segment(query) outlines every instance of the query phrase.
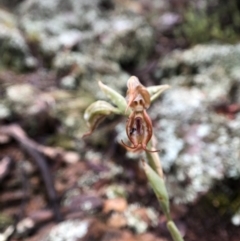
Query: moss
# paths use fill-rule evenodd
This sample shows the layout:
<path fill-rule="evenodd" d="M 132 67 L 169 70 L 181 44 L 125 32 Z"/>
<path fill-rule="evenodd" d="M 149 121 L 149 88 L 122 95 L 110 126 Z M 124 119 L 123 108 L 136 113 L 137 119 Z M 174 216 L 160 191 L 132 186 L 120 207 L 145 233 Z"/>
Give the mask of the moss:
<path fill-rule="evenodd" d="M 175 32 L 175 36 L 184 36 L 190 44 L 193 44 L 211 41 L 212 40 L 216 40 L 224 42 L 233 43 L 237 42 L 239 40 L 240 30 L 240 9 L 236 0 L 227 2 L 219 0 L 215 2 L 215 6 L 212 1 L 205 3 L 205 7 L 200 8 L 199 6 L 191 5 L 187 8 L 183 14 L 184 21 L 183 21 L 182 25 L 177 28 Z"/>
<path fill-rule="evenodd" d="M 240 206 L 240 193 L 235 191 L 238 189 L 240 183 L 240 179 L 227 179 L 222 182 L 217 182 L 216 184 L 206 196 L 206 200 L 214 206 L 218 211 L 218 212 L 221 216 L 226 215 L 232 215 L 236 213 L 239 210 Z"/>
<path fill-rule="evenodd" d="M 10 225 L 14 223 L 14 221 L 11 217 L 4 214 L 0 214 L 0 231 Z"/>
<path fill-rule="evenodd" d="M 61 147 L 67 150 L 71 150 L 75 149 L 76 146 L 74 141 L 73 141 L 72 137 L 67 136 L 69 135 L 60 134 L 56 134 L 49 138 L 47 142 L 49 145 Z"/>

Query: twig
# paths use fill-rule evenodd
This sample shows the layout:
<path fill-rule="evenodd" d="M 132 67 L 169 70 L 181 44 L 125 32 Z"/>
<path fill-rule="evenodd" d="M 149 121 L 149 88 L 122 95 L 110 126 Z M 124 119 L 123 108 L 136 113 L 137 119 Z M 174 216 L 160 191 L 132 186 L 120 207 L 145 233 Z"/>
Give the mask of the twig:
<path fill-rule="evenodd" d="M 28 154 L 32 157 L 39 169 L 46 187 L 48 197 L 53 209 L 54 214 L 57 221 L 61 221 L 61 215 L 59 209 L 59 205 L 57 196 L 53 181 L 52 174 L 49 169 L 47 162 L 43 154 L 42 153 L 41 148 L 42 146 L 30 139 L 21 127 L 18 125 L 13 124 L 13 125 L 4 126 L 0 127 L 0 133 L 11 136 L 13 138 L 17 141 Z"/>
<path fill-rule="evenodd" d="M 0 161 L 0 183 L 2 182 L 5 177 L 9 174 L 11 167 L 10 169 L 12 162 L 12 160 L 8 157 L 7 156 L 3 157 Z"/>

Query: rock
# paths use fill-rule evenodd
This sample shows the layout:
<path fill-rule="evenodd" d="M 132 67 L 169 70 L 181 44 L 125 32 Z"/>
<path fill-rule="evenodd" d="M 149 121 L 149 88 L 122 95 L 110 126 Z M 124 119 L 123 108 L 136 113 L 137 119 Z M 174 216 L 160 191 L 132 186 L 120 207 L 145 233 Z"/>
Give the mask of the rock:
<path fill-rule="evenodd" d="M 55 104 L 54 100 L 51 96 L 50 94 L 44 93 L 40 91 L 32 85 L 28 84 L 15 84 L 7 87 L 6 90 L 5 102 L 6 102 L 12 113 L 16 114 L 22 117 L 26 115 L 31 118 L 42 115 L 41 119 L 38 120 L 44 119 L 43 117 L 47 115 L 49 118 L 49 109 L 53 108 Z"/>
<path fill-rule="evenodd" d="M 236 226 L 240 226 L 240 210 L 239 210 L 232 216 L 231 220 L 232 224 Z"/>
<path fill-rule="evenodd" d="M 0 103 L 0 119 L 6 119 L 10 117 L 11 113 L 10 107 L 9 109 L 6 104 L 2 103 Z"/>
<path fill-rule="evenodd" d="M 123 94 L 126 87 L 126 82 L 129 76 L 121 67 L 126 64 L 142 65 L 152 50 L 154 39 L 153 29 L 141 12 L 140 8 L 135 6 L 128 8 L 125 3 L 99 0 L 89 1 L 71 0 L 67 2 L 60 0 L 41 1 L 27 0 L 20 3 L 16 8 L 16 18 L 10 13 L 3 11 L 0 18 L 0 22 L 3 26 L 0 31 L 0 44 L 1 42 L 1 31 L 4 36 L 3 40 L 7 39 L 2 60 L 19 70 L 41 65 L 47 73 L 49 68 L 53 68 L 55 75 L 53 80 L 67 93 L 63 99 L 53 98 L 49 100 L 57 91 L 52 90 L 49 92 L 45 89 L 46 94 L 41 93 L 29 93 L 35 88 L 27 84 L 8 87 L 7 96 L 9 101 L 5 104 L 0 103 L 0 118 L 5 119 L 11 117 L 29 115 L 27 126 L 31 125 L 30 129 L 34 128 L 35 118 L 40 118 L 39 113 L 41 114 L 41 119 L 49 119 L 44 110 L 60 121 L 62 136 L 80 138 L 87 131 L 87 127 L 82 117 L 83 110 L 95 99 L 101 99 L 106 98 L 96 82 L 99 80 Z M 31 76 L 26 82 L 35 84 L 35 76 Z M 12 59 L 11 49 L 17 50 Z M 100 138 L 96 137 L 95 145 L 99 143 Z M 46 80 L 40 79 L 36 82 L 42 83 Z M 19 86 L 19 95 L 16 95 L 16 90 Z M 33 57 L 31 53 L 37 56 L 37 60 Z M 84 146 L 83 142 L 79 141 L 81 146 Z M 40 77 L 45 79 L 44 75 Z"/>
<path fill-rule="evenodd" d="M 74 212 L 81 211 L 88 213 L 92 213 L 101 210 L 103 206 L 103 202 L 101 198 L 97 196 L 93 195 L 86 195 L 78 193 L 78 191 L 76 190 L 70 190 L 66 195 L 64 202 L 64 206 L 69 208 L 72 211 L 76 211 Z"/>
<path fill-rule="evenodd" d="M 75 89 L 77 87 L 77 83 L 75 82 L 77 82 L 75 77 L 70 75 L 63 77 L 60 81 L 61 88 L 62 87 L 68 89 Z"/>
<path fill-rule="evenodd" d="M 5 177 L 10 173 L 10 169 L 12 162 L 12 160 L 8 157 L 6 156 L 0 160 L 0 181 L 2 182 Z"/>
<path fill-rule="evenodd" d="M 112 201 L 110 200 L 119 200 L 118 198 L 123 201 L 127 197 L 127 193 L 126 188 L 124 185 L 120 185 L 112 184 L 114 185 L 110 185 L 105 189 L 104 194 L 104 196 L 105 194 L 111 203 Z"/>
<path fill-rule="evenodd" d="M 102 42 L 102 46 L 104 50 L 104 56 L 108 57 L 113 60 L 124 65 L 133 63 L 137 64 L 141 64 L 146 58 L 149 54 L 153 46 L 154 37 L 154 33 L 152 28 L 146 23 L 142 17 L 133 15 L 131 16 L 121 16 L 112 18 L 110 26 L 108 26 L 109 30 L 105 34 Z"/>
<path fill-rule="evenodd" d="M 13 234 L 14 232 L 14 226 L 13 225 L 9 226 L 3 233 L 0 233 L 0 239 L 1 241 L 5 241 L 9 239 Z"/>
<path fill-rule="evenodd" d="M 67 241 L 65 240 L 72 241 L 77 241 L 82 238 L 87 234 L 90 223 L 90 221 L 88 220 L 67 220 L 59 224 L 52 228 L 52 229 L 47 236 L 41 240 L 44 241 L 57 241 L 55 240 L 62 241 Z"/>
<path fill-rule="evenodd" d="M 9 67 L 15 70 L 19 70 L 30 69 L 34 68 L 36 66 L 36 62 L 35 58 L 31 55 L 30 50 L 21 32 L 17 26 L 17 21 L 15 17 L 11 13 L 6 11 L 7 10 L 0 9 L 0 51 L 1 58 L 0 61 L 0 66 L 5 67 Z"/>
<path fill-rule="evenodd" d="M 19 4 L 25 0 L 14 0 L 10 2 L 7 0 L 0 0 L 0 5 L 4 7 L 4 8 L 15 9 L 18 5 Z"/>
<path fill-rule="evenodd" d="M 120 8 L 101 9 L 101 0 L 87 1 L 69 1 L 66 3 L 61 0 L 52 1 L 26 1 L 22 3 L 19 9 L 19 14 L 21 18 L 21 27 L 23 28 L 28 39 L 38 42 L 40 48 L 45 55 L 53 55 L 63 47 L 70 48 L 74 46 L 79 50 L 85 54 L 90 54 L 94 58 L 97 56 L 103 56 L 106 60 L 110 58 L 115 62 L 122 63 L 133 63 L 138 64 L 144 61 L 151 51 L 154 38 L 154 34 L 152 29 L 145 19 L 139 14 L 133 12 L 129 14 L 127 10 L 123 8 L 119 11 L 116 11 Z"/>
<path fill-rule="evenodd" d="M 124 213 L 124 215 L 127 221 L 127 226 L 135 230 L 136 233 L 142 233 L 146 232 L 147 228 L 151 226 L 156 226 L 158 222 L 158 215 L 156 211 L 150 208 L 145 208 L 141 207 L 137 204 L 132 204 L 130 205 L 129 205 L 127 210 Z"/>
<path fill-rule="evenodd" d="M 21 84 L 17 85 L 13 85 L 8 87 L 6 91 L 8 100 L 16 104 L 18 103 L 19 105 L 22 104 L 24 105 L 30 103 L 28 102 L 32 102 L 35 98 L 36 93 L 36 89 L 30 85 L 28 84 Z"/>
<path fill-rule="evenodd" d="M 115 62 L 105 59 L 101 57 L 93 57 L 88 54 L 84 54 L 76 52 L 64 52 L 59 52 L 53 60 L 53 68 L 57 71 L 58 75 L 62 75 L 64 73 L 68 73 L 68 75 L 64 76 L 61 81 L 61 85 L 66 88 L 72 89 L 76 90 L 77 89 L 85 90 L 95 98 L 106 98 L 99 88 L 97 81 L 100 80 L 104 83 L 110 86 L 120 92 L 124 89 L 126 80 L 130 76 L 122 71 L 119 65 Z"/>
<path fill-rule="evenodd" d="M 119 230 L 114 228 L 110 228 L 101 222 L 97 220 L 93 220 L 90 226 L 87 234 L 84 240 L 90 240 L 109 241 L 121 241 L 125 240 L 130 241 L 135 241 L 134 235 L 130 232 L 126 230 Z"/>
<path fill-rule="evenodd" d="M 121 213 L 112 213 L 108 219 L 107 221 L 107 225 L 112 228 L 119 228 L 117 229 L 123 228 L 127 226 L 127 220 L 125 216 Z"/>
<path fill-rule="evenodd" d="M 36 132 L 36 122 L 39 129 L 44 128 L 54 128 L 54 124 L 57 118 L 62 123 L 62 133 L 51 137 L 51 144 L 62 146 L 69 149 L 74 148 L 77 144 L 72 140 L 73 132 L 75 137 L 81 137 L 86 132 L 87 128 L 82 116 L 84 111 L 93 100 L 88 93 L 80 92 L 80 93 L 56 90 L 55 89 L 48 91 L 47 90 L 43 91 L 34 87 L 33 85 L 25 83 L 26 84 L 15 84 L 7 87 L 3 96 L 4 101 L 0 105 L 0 119 L 7 119 L 11 117 L 22 119 L 23 124 L 31 131 Z M 68 139 L 70 135 L 72 139 Z M 75 97 L 79 95 L 81 97 Z M 24 117 L 28 116 L 28 118 Z"/>
<path fill-rule="evenodd" d="M 124 212 L 125 211 L 127 207 L 127 203 L 126 199 L 122 198 L 116 198 L 112 199 L 109 199 L 105 200 L 103 210 L 103 212 L 108 213 L 112 211 L 120 212 Z"/>
<path fill-rule="evenodd" d="M 170 195 L 175 202 L 192 202 L 202 193 L 207 192 L 212 186 L 215 180 L 221 180 L 226 177 L 240 177 L 239 155 L 240 137 L 238 129 L 239 112 L 233 110 L 230 104 L 237 104 L 238 99 L 237 94 L 239 82 L 238 75 L 238 64 L 240 60 L 240 45 L 198 45 L 190 49 L 183 51 L 177 51 L 167 56 L 159 62 L 159 68 L 165 77 L 163 81 L 173 86 L 173 88 L 165 92 L 161 101 L 155 104 L 150 108 L 151 116 L 154 120 L 154 132 L 157 137 L 161 151 L 160 155 L 165 172 L 169 172 L 166 181 Z"/>

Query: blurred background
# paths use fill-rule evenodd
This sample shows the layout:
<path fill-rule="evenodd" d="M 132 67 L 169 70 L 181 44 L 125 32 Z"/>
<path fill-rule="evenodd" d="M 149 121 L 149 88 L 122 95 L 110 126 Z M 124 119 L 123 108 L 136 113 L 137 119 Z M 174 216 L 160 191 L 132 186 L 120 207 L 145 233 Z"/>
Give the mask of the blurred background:
<path fill-rule="evenodd" d="M 84 110 L 95 100 L 106 99 L 96 83 L 98 79 L 125 96 L 127 79 L 132 75 L 136 75 L 145 86 L 168 84 L 172 86 L 148 110 L 152 119 L 168 190 L 171 200 L 172 216 L 186 241 L 239 241 L 240 233 L 240 27 L 240 1 L 206 0 L 68 0 L 0 0 L 0 240 L 57 241 L 127 241 L 170 241 L 171 237 L 166 228 L 166 220 L 141 168 L 138 154 L 127 153 L 119 143 L 125 136 L 126 117 L 109 116 L 89 138 L 81 139 L 88 128 L 83 118 Z"/>

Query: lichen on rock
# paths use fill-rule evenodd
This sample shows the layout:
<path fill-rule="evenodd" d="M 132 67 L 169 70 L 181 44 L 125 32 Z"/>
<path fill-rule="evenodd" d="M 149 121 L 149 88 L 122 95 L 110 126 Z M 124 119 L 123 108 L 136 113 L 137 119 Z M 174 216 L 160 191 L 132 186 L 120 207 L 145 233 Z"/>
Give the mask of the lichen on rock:
<path fill-rule="evenodd" d="M 235 87 L 239 81 L 236 77 L 238 72 L 237 70 L 240 57 L 239 45 L 199 45 L 184 51 L 177 51 L 167 56 L 159 62 L 159 67 L 162 72 L 164 77 L 163 81 L 175 87 L 167 92 L 163 95 L 162 103 L 156 103 L 151 110 L 152 117 L 157 120 L 155 127 L 155 134 L 160 142 L 159 146 L 163 152 L 160 153 L 165 171 L 169 173 L 167 177 L 167 183 L 169 191 L 175 202 L 191 202 L 197 198 L 199 194 L 207 192 L 212 186 L 216 180 L 221 180 L 226 177 L 233 177 L 235 178 L 240 176 L 240 167 L 239 163 L 240 157 L 239 151 L 240 141 L 240 135 L 237 129 L 238 124 L 239 114 L 222 113 L 217 110 L 222 106 L 237 103 L 233 94 Z"/>
<path fill-rule="evenodd" d="M 31 55 L 30 50 L 21 32 L 18 28 L 17 24 L 17 20 L 15 16 L 5 10 L 1 9 L 0 10 L 0 53 L 1 57 L 0 62 L 0 68 L 4 68 L 8 67 L 18 71 L 26 69 L 31 69 L 36 66 L 36 62 L 35 58 Z"/>
<path fill-rule="evenodd" d="M 100 0 L 90 1 L 68 1 L 68 3 L 61 0 L 55 1 L 26 1 L 19 7 L 20 24 L 26 35 L 27 39 L 37 42 L 43 54 L 49 55 L 49 52 L 54 54 L 62 48 L 75 45 L 77 49 L 84 53 L 90 54 L 93 56 L 101 56 L 105 58 L 109 58 L 116 62 L 121 63 L 129 62 L 137 64 L 142 63 L 151 52 L 154 38 L 153 30 L 144 18 L 139 14 L 133 12 L 129 13 L 126 9 L 119 11 L 112 9 L 108 10 L 100 8 L 101 4 Z M 66 40 L 70 32 L 75 41 L 69 43 L 69 38 Z"/>

